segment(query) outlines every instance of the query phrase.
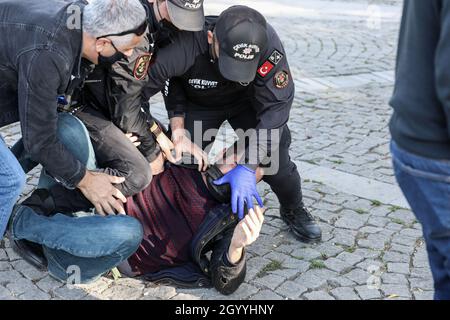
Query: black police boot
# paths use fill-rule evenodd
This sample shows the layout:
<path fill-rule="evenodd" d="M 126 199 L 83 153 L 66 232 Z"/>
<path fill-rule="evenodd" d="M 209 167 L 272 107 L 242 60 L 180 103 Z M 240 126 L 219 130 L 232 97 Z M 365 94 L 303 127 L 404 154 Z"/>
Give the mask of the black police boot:
<path fill-rule="evenodd" d="M 320 228 L 315 221 L 313 217 L 303 204 L 297 208 L 293 210 L 286 209 L 282 207 L 280 209 L 280 214 L 282 219 L 290 228 L 290 229 L 299 240 L 306 243 L 315 243 L 320 242 L 322 237 L 322 233 Z"/>
<path fill-rule="evenodd" d="M 12 234 L 13 222 L 18 214 L 19 215 L 26 207 L 33 209 L 38 214 L 46 216 L 52 216 L 54 209 L 54 205 L 53 200 L 47 190 L 39 189 L 31 193 L 33 194 L 21 204 L 15 205 L 11 216 L 7 234 L 12 248 L 16 253 L 26 261 L 41 271 L 46 271 L 48 263 L 43 251 L 42 245 L 31 242 L 27 240 L 15 240 Z"/>

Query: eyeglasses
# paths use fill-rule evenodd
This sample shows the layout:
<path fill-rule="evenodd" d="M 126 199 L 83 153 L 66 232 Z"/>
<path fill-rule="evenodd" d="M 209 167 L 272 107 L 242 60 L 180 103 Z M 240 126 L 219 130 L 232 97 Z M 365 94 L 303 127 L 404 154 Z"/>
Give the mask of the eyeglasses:
<path fill-rule="evenodd" d="M 113 34 L 109 34 L 99 37 L 96 39 L 109 37 L 113 36 L 117 36 L 118 37 L 130 34 L 134 34 L 138 36 L 142 36 L 146 31 L 148 26 L 148 21 L 146 20 L 145 19 L 144 23 L 135 29 L 126 31 L 119 33 Z"/>

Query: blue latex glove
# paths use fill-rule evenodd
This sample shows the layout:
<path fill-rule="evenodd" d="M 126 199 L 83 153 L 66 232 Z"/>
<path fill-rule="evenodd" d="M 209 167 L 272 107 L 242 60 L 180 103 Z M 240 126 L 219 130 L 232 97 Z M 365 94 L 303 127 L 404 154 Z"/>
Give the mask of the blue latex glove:
<path fill-rule="evenodd" d="M 256 172 L 242 165 L 239 165 L 229 172 L 220 179 L 213 182 L 217 185 L 230 184 L 232 194 L 231 197 L 231 205 L 233 213 L 237 213 L 240 220 L 244 218 L 244 205 L 246 204 L 248 210 L 253 209 L 253 197 L 256 199 L 260 207 L 263 207 L 263 202 L 257 191 L 256 184 Z"/>

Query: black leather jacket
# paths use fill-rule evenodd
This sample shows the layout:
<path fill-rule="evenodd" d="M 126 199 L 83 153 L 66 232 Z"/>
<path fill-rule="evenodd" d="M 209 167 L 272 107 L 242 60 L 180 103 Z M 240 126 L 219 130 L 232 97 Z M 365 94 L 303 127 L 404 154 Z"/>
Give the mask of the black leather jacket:
<path fill-rule="evenodd" d="M 60 0 L 37 1 L 33 0 L 0 0 L 0 127 L 16 122 L 20 120 L 25 149 L 35 161 L 41 163 L 50 174 L 68 188 L 74 189 L 85 175 L 85 167 L 57 140 L 57 97 L 65 92 L 72 80 L 71 76 L 80 77 L 82 41 L 82 27 L 69 27 L 70 18 L 77 11 L 81 13 L 85 3 L 81 1 L 76 2 Z"/>
<path fill-rule="evenodd" d="M 214 287 L 221 293 L 226 295 L 233 294 L 243 282 L 246 274 L 246 254 L 244 253 L 240 261 L 234 265 L 228 261 L 227 254 L 230 245 L 234 230 L 238 222 L 235 215 L 231 212 L 231 208 L 229 204 L 223 204 L 210 211 L 204 220 L 192 242 L 191 247 L 191 256 L 193 263 L 189 263 L 183 266 L 163 270 L 155 273 L 148 274 L 144 277 L 153 283 L 190 288 L 201 287 Z M 207 256 L 208 252 L 212 252 L 210 260 Z"/>

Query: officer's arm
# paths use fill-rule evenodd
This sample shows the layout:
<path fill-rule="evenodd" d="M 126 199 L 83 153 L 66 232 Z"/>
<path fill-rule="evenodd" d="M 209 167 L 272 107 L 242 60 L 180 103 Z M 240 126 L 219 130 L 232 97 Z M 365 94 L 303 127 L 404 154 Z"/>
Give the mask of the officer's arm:
<path fill-rule="evenodd" d="M 142 92 L 148 80 L 147 71 L 149 67 L 151 59 L 151 55 L 148 50 L 148 40 L 146 43 L 135 49 L 133 56 L 125 60 L 115 63 L 110 71 L 109 78 L 111 91 L 110 102 L 110 112 L 113 123 L 126 133 L 132 133 L 138 136 L 140 144 L 138 148 L 150 163 L 159 153 L 154 136 L 149 130 L 155 122 L 149 111 L 142 109 L 146 104 L 142 96 Z"/>
<path fill-rule="evenodd" d="M 174 77 L 167 81 L 163 93 L 165 105 L 168 112 L 169 119 L 176 118 L 174 117 L 180 118 L 185 118 L 185 113 L 187 102 L 188 102 L 181 78 L 177 77 Z"/>
<path fill-rule="evenodd" d="M 264 59 L 260 63 L 254 83 L 254 88 L 253 107 L 257 114 L 257 118 L 258 122 L 255 133 L 251 138 L 252 143 L 247 146 L 244 157 L 239 161 L 254 169 L 257 167 L 263 159 L 271 155 L 271 151 L 278 150 L 282 131 L 280 129 L 289 121 L 289 116 L 295 93 L 295 88 L 289 66 L 284 49 L 278 37 L 273 29 L 269 25 L 269 31 L 273 35 L 270 37 L 272 46 L 267 52 Z"/>
<path fill-rule="evenodd" d="M 172 78 L 181 76 L 184 74 L 194 65 L 196 57 L 201 53 L 199 44 L 197 40 L 198 36 L 193 32 L 179 32 L 176 38 L 172 44 L 159 50 L 156 56 L 155 63 L 151 65 L 148 72 L 149 76 L 149 79 L 144 90 L 144 98 L 148 100 L 153 96 L 164 90 L 167 81 Z"/>
<path fill-rule="evenodd" d="M 66 187 L 70 189 L 76 188 L 85 175 L 86 167 L 74 157 L 57 138 L 57 95 L 64 91 L 63 84 L 68 84 L 65 79 L 71 72 L 67 66 L 71 65 L 56 52 L 40 51 L 38 52 L 30 52 L 21 56 L 19 63 L 18 78 L 18 101 L 24 147 L 34 161 L 41 163 L 46 170 Z"/>

